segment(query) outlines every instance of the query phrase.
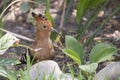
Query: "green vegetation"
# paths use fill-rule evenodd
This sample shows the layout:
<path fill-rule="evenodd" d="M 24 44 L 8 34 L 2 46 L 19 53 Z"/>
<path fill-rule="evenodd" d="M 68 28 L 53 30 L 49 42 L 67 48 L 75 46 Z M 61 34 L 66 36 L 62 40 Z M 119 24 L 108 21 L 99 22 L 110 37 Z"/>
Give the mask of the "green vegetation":
<path fill-rule="evenodd" d="M 100 43 L 93 47 L 90 52 L 89 55 L 89 61 L 87 62 L 85 62 L 85 57 L 86 53 L 85 55 L 85 50 L 84 50 L 82 45 L 74 38 L 71 36 L 66 36 L 65 39 L 65 46 L 66 46 L 64 50 L 63 48 L 63 52 L 70 57 L 78 64 L 80 69 L 84 71 L 86 73 L 85 76 L 86 76 L 89 78 L 90 75 L 88 76 L 89 75 L 87 74 L 91 74 L 92 76 L 92 73 L 96 72 L 97 66 L 98 68 L 98 63 L 108 60 L 111 60 L 113 56 L 113 54 L 115 54 L 117 50 L 116 47 L 115 47 L 112 45 L 111 45 L 104 43 Z"/>
<path fill-rule="evenodd" d="M 78 27 L 78 34 L 77 39 L 80 40 L 88 29 L 90 26 L 91 28 L 91 24 L 96 20 L 97 15 L 99 12 L 100 11 L 104 9 L 109 2 L 109 0 L 78 0 L 77 9 L 77 16 L 76 16 Z M 101 23 L 102 24 L 98 26 L 98 27 L 94 32 L 88 39 L 84 45 L 90 45 L 93 41 L 93 39 L 101 29 L 103 26 L 104 28 L 104 26 L 107 22 L 107 20 L 108 22 L 110 18 L 111 19 L 113 15 L 117 13 L 120 9 L 120 6 L 119 6 L 115 9 L 114 10 L 109 16 L 108 14 L 108 17 Z M 84 25 L 82 25 L 82 20 L 85 14 L 86 13 L 88 12 L 86 11 L 92 11 L 90 15 L 89 14 L 88 19 Z M 101 4 L 99 3 L 102 3 L 102 7 L 100 7 Z"/>
<path fill-rule="evenodd" d="M 81 80 L 91 80 L 93 79 L 95 74 L 96 74 L 96 70 L 98 66 L 99 63 L 108 60 L 108 61 L 112 59 L 113 55 L 114 54 L 115 54 L 117 50 L 116 47 L 110 44 L 104 43 L 99 43 L 94 46 L 89 53 L 89 61 L 86 61 L 85 58 L 86 54 L 85 47 L 86 47 L 92 43 L 93 43 L 93 38 L 96 36 L 97 32 L 101 30 L 101 29 L 113 16 L 115 14 L 119 11 L 120 11 L 120 6 L 119 6 L 110 14 L 109 14 L 107 18 L 102 21 L 102 22 L 93 33 L 87 40 L 84 45 L 79 42 L 86 32 L 91 25 L 96 19 L 99 12 L 100 11 L 104 9 L 109 2 L 109 0 L 78 0 L 78 2 L 76 5 L 76 11 L 77 9 L 76 17 L 76 21 L 78 26 L 78 30 L 76 38 L 75 38 L 71 36 L 65 36 L 65 48 L 61 50 L 65 53 L 65 54 L 71 58 L 77 63 L 79 69 L 79 74 L 77 74 L 78 79 Z M 0 77 L 4 77 L 10 80 L 27 80 L 31 80 L 29 73 L 30 67 L 31 67 L 30 58 L 28 54 L 27 57 L 27 65 L 26 70 L 23 70 L 21 69 L 17 71 L 13 70 L 10 70 L 6 67 L 8 66 L 20 64 L 20 61 L 17 59 L 4 58 L 0 58 Z M 46 6 L 45 15 L 52 23 L 54 28 L 55 24 L 54 21 L 50 14 L 50 0 L 34 0 L 36 1 L 28 0 L 30 1 L 25 0 L 25 1 L 23 0 L 21 4 L 21 9 L 24 13 L 30 11 L 28 10 L 32 7 L 31 3 L 39 5 L 40 3 L 44 3 Z M 14 42 L 13 40 L 11 44 L 11 40 L 14 39 L 7 36 L 8 37 L 2 37 L 2 31 L 0 31 L 0 52 L 1 52 L 0 54 L 4 54 L 5 51 L 10 47 L 11 47 Z M 3 16 L 6 10 L 12 5 L 17 2 L 21 2 L 21 0 L 15 0 L 12 2 L 7 6 L 5 6 L 9 3 L 4 4 L 2 8 L 2 12 L 0 14 L 0 28 L 4 28 L 4 18 Z M 72 6 L 73 0 L 63 0 L 67 2 L 66 7 L 66 9 L 64 19 L 63 25 L 64 24 L 65 26 L 67 18 L 68 17 L 70 16 L 70 9 Z M 88 19 L 83 26 L 82 22 L 83 24 L 83 20 L 82 20 L 86 13 L 88 12 L 91 11 L 91 13 L 92 14 L 88 15 Z M 56 35 L 54 32 L 51 37 L 53 41 L 54 40 L 56 39 Z M 74 77 L 74 73 L 75 73 L 73 69 L 69 69 L 71 70 L 71 73 Z M 51 78 L 50 80 L 55 80 Z M 46 80 L 45 78 L 44 80 Z M 19 79 L 18 78 L 19 76 Z"/>

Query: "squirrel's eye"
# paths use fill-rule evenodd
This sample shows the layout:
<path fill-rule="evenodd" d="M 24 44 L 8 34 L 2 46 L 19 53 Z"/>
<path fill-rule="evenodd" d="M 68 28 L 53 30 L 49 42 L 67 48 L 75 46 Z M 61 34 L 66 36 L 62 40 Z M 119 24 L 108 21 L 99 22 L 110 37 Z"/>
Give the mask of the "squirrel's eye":
<path fill-rule="evenodd" d="M 43 26 L 43 28 L 46 28 L 46 26 Z"/>

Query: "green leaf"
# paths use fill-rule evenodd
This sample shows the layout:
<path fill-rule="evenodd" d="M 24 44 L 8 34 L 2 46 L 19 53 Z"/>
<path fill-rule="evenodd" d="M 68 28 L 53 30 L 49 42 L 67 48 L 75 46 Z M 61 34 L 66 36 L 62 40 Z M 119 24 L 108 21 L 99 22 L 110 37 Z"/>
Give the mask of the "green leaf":
<path fill-rule="evenodd" d="M 30 7 L 29 8 L 29 3 L 27 2 L 23 2 L 22 4 L 21 2 L 20 8 L 23 12 L 27 12 L 28 11 Z"/>
<path fill-rule="evenodd" d="M 15 65 L 20 63 L 20 61 L 16 59 L 6 58 L 0 58 L 0 66 L 4 66 Z"/>
<path fill-rule="evenodd" d="M 78 24 L 81 23 L 82 18 L 87 10 L 99 5 L 99 4 L 103 2 L 105 0 L 78 0 L 77 7 L 77 22 Z"/>
<path fill-rule="evenodd" d="M 52 22 L 52 26 L 54 27 L 54 21 L 49 11 L 45 11 L 45 16 L 48 20 Z"/>
<path fill-rule="evenodd" d="M 81 62 L 80 58 L 78 54 L 72 50 L 67 48 L 68 49 L 63 49 L 62 51 L 71 58 L 79 65 L 81 64 Z"/>
<path fill-rule="evenodd" d="M 71 15 L 71 9 L 73 5 L 72 5 L 74 1 L 75 0 L 66 0 L 67 1 L 65 14 L 64 19 L 63 25 L 64 24 L 66 24 L 67 20 Z M 65 2 L 65 0 L 63 1 Z"/>
<path fill-rule="evenodd" d="M 47 20 L 50 20 L 52 22 L 53 28 L 54 26 L 54 21 L 51 15 L 50 14 L 50 0 L 45 0 L 46 2 L 46 8 L 45 13 L 45 17 L 49 19 Z"/>
<path fill-rule="evenodd" d="M 5 67 L 0 66 L 0 75 L 4 77 L 7 77 L 7 73 L 8 73 Z"/>
<path fill-rule="evenodd" d="M 90 53 L 89 59 L 90 57 L 90 62 L 94 63 L 95 61 L 96 63 L 101 62 L 107 60 L 109 60 L 116 51 L 116 48 L 113 46 L 105 43 L 102 43 L 98 44 L 94 47 L 93 48 Z"/>
<path fill-rule="evenodd" d="M 0 39 L 0 53 L 1 55 L 11 46 L 17 41 L 19 40 L 14 36 L 9 33 L 7 33 L 1 38 Z"/>
<path fill-rule="evenodd" d="M 89 0 L 89 3 L 87 8 L 89 9 L 94 7 L 97 6 L 105 0 Z"/>
<path fill-rule="evenodd" d="M 15 74 L 14 71 L 10 70 L 9 71 L 6 67 L 0 66 L 0 75 L 9 79 L 10 80 L 16 80 L 17 79 Z"/>
<path fill-rule="evenodd" d="M 78 24 L 81 23 L 82 18 L 85 12 L 86 12 L 86 6 L 87 8 L 86 4 L 87 6 L 87 0 L 78 0 L 77 7 L 77 11 L 76 16 L 77 14 L 76 19 L 77 17 L 77 22 Z"/>
<path fill-rule="evenodd" d="M 70 36 L 66 36 L 65 38 L 65 42 L 66 48 L 70 49 L 77 53 L 77 54 L 80 58 L 81 63 L 83 63 L 84 59 L 84 54 L 85 54 L 84 50 L 81 45 L 80 42 L 77 41 L 74 37 Z"/>
<path fill-rule="evenodd" d="M 0 58 L 0 76 L 2 76 L 8 78 L 10 80 L 16 80 L 17 79 L 15 73 L 15 71 L 11 70 L 5 67 L 7 67 L 11 65 L 15 65 L 20 63 L 20 61 L 16 59 L 6 58 Z"/>
<path fill-rule="evenodd" d="M 50 11 L 50 0 L 45 0 L 46 5 L 45 16 L 50 22 L 51 20 L 52 26 L 53 28 L 55 26 L 54 21 L 51 15 L 49 9 Z M 52 32 L 51 36 L 51 40 L 54 41 L 56 39 L 57 35 L 55 32 Z"/>
<path fill-rule="evenodd" d="M 98 63 L 91 63 L 93 64 L 84 65 L 80 65 L 79 68 L 84 71 L 90 73 L 91 73 L 95 72 L 98 66 Z"/>
<path fill-rule="evenodd" d="M 54 21 L 49 12 L 49 11 L 46 10 L 45 13 L 46 18 L 50 21 L 51 21 L 52 25 L 53 28 L 54 26 Z M 56 32 L 52 32 L 51 37 L 50 37 L 53 42 L 55 40 L 57 36 Z"/>

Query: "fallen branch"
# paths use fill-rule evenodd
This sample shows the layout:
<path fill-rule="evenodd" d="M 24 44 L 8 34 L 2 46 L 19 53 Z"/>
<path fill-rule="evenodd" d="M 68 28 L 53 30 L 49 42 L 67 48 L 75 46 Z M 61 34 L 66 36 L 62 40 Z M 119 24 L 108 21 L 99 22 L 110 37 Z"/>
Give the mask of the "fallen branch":
<path fill-rule="evenodd" d="M 9 33 L 21 39 L 26 40 L 32 42 L 34 42 L 34 40 L 24 36 L 17 34 L 7 30 L 0 28 L 0 30 L 4 32 Z"/>

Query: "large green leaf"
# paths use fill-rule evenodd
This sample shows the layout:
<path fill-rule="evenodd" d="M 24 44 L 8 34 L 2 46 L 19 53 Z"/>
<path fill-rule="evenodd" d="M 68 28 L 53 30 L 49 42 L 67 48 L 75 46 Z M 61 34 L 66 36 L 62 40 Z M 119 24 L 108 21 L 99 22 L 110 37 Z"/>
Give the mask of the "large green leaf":
<path fill-rule="evenodd" d="M 15 71 L 5 68 L 11 65 L 15 65 L 20 63 L 20 61 L 16 59 L 6 58 L 0 58 L 0 76 L 2 76 L 8 78 L 10 80 L 16 80 L 16 78 Z"/>
<path fill-rule="evenodd" d="M 96 6 L 103 2 L 105 0 L 78 0 L 77 7 L 77 20 L 78 24 L 81 22 L 82 18 L 87 10 Z"/>
<path fill-rule="evenodd" d="M 0 76 L 2 76 L 8 78 L 8 80 L 16 80 L 17 78 L 14 71 L 10 70 L 9 70 L 5 67 L 4 66 L 0 66 Z"/>
<path fill-rule="evenodd" d="M 93 8 L 93 7 L 97 6 L 105 0 L 88 0 L 89 4 L 88 3 L 87 9 Z"/>
<path fill-rule="evenodd" d="M 50 12 L 46 10 L 45 13 L 45 17 L 46 15 L 47 19 L 51 21 L 52 25 L 53 28 L 55 26 L 54 21 L 51 15 L 50 16 Z M 50 37 L 53 42 L 55 40 L 57 36 L 56 32 L 52 32 L 51 36 Z"/>
<path fill-rule="evenodd" d="M 87 9 L 86 8 L 87 6 L 86 5 L 88 4 L 87 0 L 78 0 L 77 7 L 77 15 L 76 13 L 77 17 L 76 16 L 77 20 L 78 25 L 81 21 L 83 16 Z"/>
<path fill-rule="evenodd" d="M 66 36 L 65 38 L 65 42 L 66 48 L 70 49 L 77 53 L 80 58 L 80 60 L 83 64 L 84 58 L 84 50 L 81 45 L 80 42 L 77 41 L 74 37 L 70 36 Z"/>
<path fill-rule="evenodd" d="M 14 36 L 9 33 L 7 33 L 1 38 L 0 39 L 0 53 L 1 55 L 4 54 L 5 51 L 17 41 L 19 40 Z"/>
<path fill-rule="evenodd" d="M 105 43 L 101 43 L 99 44 L 98 44 L 91 50 L 89 58 L 90 58 L 90 62 L 94 63 L 95 62 L 101 62 L 107 60 L 109 60 L 116 51 L 116 48 L 113 46 Z"/>
<path fill-rule="evenodd" d="M 72 50 L 67 48 L 68 49 L 63 49 L 62 51 L 71 58 L 79 65 L 81 64 L 81 60 L 78 54 Z"/>
<path fill-rule="evenodd" d="M 51 20 L 52 26 L 53 28 L 55 26 L 54 21 L 49 11 L 46 10 L 45 12 L 45 16 L 50 22 Z"/>
<path fill-rule="evenodd" d="M 52 23 L 53 28 L 54 26 L 54 21 L 50 13 L 50 0 L 45 0 L 46 5 L 45 16 L 46 18 L 47 16 L 48 20 L 50 20 Z"/>
<path fill-rule="evenodd" d="M 50 22 L 51 20 L 52 26 L 53 28 L 55 26 L 54 21 L 50 13 L 50 0 L 45 0 L 46 5 L 45 16 Z M 53 42 L 56 38 L 57 36 L 58 35 L 54 32 L 52 32 L 51 37 L 50 37 Z"/>
<path fill-rule="evenodd" d="M 93 64 L 84 65 L 80 65 L 79 68 L 84 71 L 90 73 L 91 73 L 95 72 L 98 66 L 98 63 L 91 63 Z"/>
<path fill-rule="evenodd" d="M 0 58 L 0 66 L 4 66 L 15 65 L 20 63 L 20 61 L 16 59 L 6 58 Z"/>
<path fill-rule="evenodd" d="M 9 77 L 7 75 L 8 73 L 6 68 L 1 66 L 0 67 L 0 76 L 7 77 Z"/>

